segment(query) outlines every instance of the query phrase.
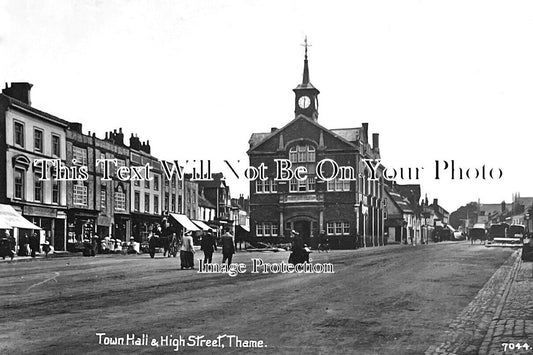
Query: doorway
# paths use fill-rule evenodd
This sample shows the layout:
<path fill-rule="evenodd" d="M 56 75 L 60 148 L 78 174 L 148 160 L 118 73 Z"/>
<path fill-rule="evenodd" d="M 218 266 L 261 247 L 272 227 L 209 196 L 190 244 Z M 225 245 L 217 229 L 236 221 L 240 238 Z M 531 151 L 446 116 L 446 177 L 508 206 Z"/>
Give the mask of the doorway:
<path fill-rule="evenodd" d="M 311 221 L 305 220 L 297 220 L 293 222 L 293 229 L 297 232 L 298 232 L 302 240 L 305 244 L 310 245 L 311 227 Z"/>

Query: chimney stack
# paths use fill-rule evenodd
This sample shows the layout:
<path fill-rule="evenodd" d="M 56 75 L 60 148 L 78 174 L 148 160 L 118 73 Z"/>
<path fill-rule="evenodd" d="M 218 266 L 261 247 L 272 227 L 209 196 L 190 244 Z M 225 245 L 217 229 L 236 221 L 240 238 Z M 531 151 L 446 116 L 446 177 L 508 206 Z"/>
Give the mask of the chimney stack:
<path fill-rule="evenodd" d="M 82 132 L 82 125 L 81 123 L 73 122 L 69 122 L 68 127 L 70 130 L 81 134 Z"/>
<path fill-rule="evenodd" d="M 375 150 L 379 150 L 379 134 L 377 133 L 375 133 L 372 135 L 373 139 L 373 149 Z"/>
<path fill-rule="evenodd" d="M 141 143 L 139 139 L 136 135 L 134 137 L 133 132 L 130 138 L 130 148 L 137 150 L 141 150 Z"/>
<path fill-rule="evenodd" d="M 31 106 L 31 99 L 30 92 L 33 85 L 29 83 L 25 82 L 12 82 L 10 87 L 6 82 L 6 88 L 2 90 L 2 93 L 8 96 L 18 100 L 30 106 Z"/>
<path fill-rule="evenodd" d="M 117 132 L 116 137 L 115 144 L 124 145 L 124 135 L 122 131 L 122 129 L 120 126 L 118 133 Z"/>
<path fill-rule="evenodd" d="M 151 154 L 151 149 L 150 144 L 148 139 L 146 142 L 145 149 L 146 153 Z"/>
<path fill-rule="evenodd" d="M 362 138 L 364 142 L 364 143 L 368 143 L 368 123 L 362 123 L 363 131 Z"/>

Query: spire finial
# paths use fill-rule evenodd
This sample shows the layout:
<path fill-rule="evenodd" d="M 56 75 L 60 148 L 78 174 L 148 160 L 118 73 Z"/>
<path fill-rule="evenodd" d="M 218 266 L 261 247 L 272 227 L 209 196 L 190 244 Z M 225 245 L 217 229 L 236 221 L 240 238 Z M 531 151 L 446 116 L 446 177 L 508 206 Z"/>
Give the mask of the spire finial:
<path fill-rule="evenodd" d="M 304 44 L 300 44 L 305 47 L 304 67 L 303 77 L 302 84 L 305 85 L 309 84 L 310 83 L 309 78 L 308 59 L 307 51 L 308 49 L 311 45 L 309 45 L 307 40 L 307 36 L 305 36 Z"/>
<path fill-rule="evenodd" d="M 305 55 L 304 59 L 307 60 L 308 54 L 307 56 L 308 48 L 312 45 L 308 44 L 307 37 L 306 35 L 305 37 L 304 42 L 305 43 L 300 45 L 304 47 L 305 47 Z"/>

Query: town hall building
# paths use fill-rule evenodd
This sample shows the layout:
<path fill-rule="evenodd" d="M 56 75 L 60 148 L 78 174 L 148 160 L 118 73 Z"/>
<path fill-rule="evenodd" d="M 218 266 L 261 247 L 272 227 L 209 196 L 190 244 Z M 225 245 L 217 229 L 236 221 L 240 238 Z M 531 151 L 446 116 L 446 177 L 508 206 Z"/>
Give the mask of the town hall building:
<path fill-rule="evenodd" d="M 266 175 L 264 180 L 258 179 L 250 182 L 250 225 L 251 239 L 273 243 L 287 241 L 292 230 L 297 231 L 308 245 L 315 245 L 321 235 L 327 237 L 331 248 L 351 248 L 383 245 L 383 186 L 382 169 L 377 169 L 376 179 L 372 179 L 371 171 L 363 159 L 380 159 L 378 133 L 373 134 L 371 146 L 368 137 L 368 124 L 363 122 L 362 127 L 334 129 L 325 128 L 318 121 L 318 96 L 320 92 L 310 82 L 306 43 L 302 83 L 295 88 L 295 118 L 280 129 L 274 128 L 268 133 L 253 133 L 249 141 L 249 154 L 250 166 L 258 167 L 264 162 Z M 282 164 L 282 160 L 291 165 L 291 170 L 307 168 L 306 179 L 276 179 L 276 165 Z M 339 174 L 334 176 L 335 166 L 347 168 L 346 179 L 341 179 Z"/>

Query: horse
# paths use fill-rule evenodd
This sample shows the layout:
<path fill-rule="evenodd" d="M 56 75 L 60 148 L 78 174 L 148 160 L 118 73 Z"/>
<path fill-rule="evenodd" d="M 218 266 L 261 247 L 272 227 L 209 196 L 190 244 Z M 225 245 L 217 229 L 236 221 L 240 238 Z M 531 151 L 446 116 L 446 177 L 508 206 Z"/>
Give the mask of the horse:
<path fill-rule="evenodd" d="M 172 257 L 170 256 L 176 257 L 177 253 L 178 253 L 179 243 L 175 233 L 172 234 L 165 237 L 161 237 L 161 243 L 164 250 L 163 255 L 164 256 Z"/>
<path fill-rule="evenodd" d="M 475 240 L 479 240 L 481 245 L 482 244 L 487 240 L 487 234 L 485 229 L 479 228 L 471 228 L 469 232 L 468 236 L 471 242 L 471 245 L 473 245 Z"/>

